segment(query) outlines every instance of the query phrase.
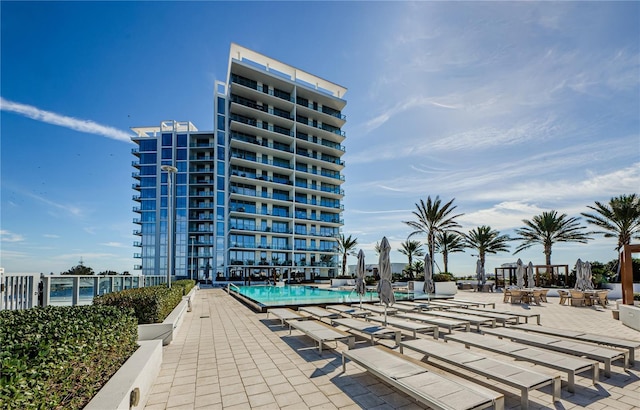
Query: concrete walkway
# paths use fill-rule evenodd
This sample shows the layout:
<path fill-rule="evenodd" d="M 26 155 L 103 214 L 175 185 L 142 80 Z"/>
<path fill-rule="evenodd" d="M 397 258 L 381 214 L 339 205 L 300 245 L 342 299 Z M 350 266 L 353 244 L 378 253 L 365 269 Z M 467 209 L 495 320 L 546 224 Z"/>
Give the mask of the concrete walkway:
<path fill-rule="evenodd" d="M 295 331 L 290 337 L 288 329 L 281 327 L 279 320 L 266 319 L 266 314 L 257 314 L 220 289 L 200 289 L 196 296 L 192 312 L 188 313 L 177 335 L 169 346 L 164 347 L 161 372 L 154 385 L 145 409 L 404 409 L 422 408 L 407 396 L 383 383 L 352 363 L 347 363 L 347 373 L 342 373 L 340 352 L 347 346 L 339 342 L 336 350 L 326 348 L 320 356 L 312 340 Z M 568 393 L 564 382 L 561 401 L 552 406 L 548 387 L 530 393 L 531 408 L 552 408 L 631 409 L 640 407 L 640 359 L 633 368 L 624 370 L 619 362 L 614 363 L 611 378 L 604 378 L 603 373 L 597 386 L 590 385 L 589 374 L 576 376 L 576 394 Z M 558 298 L 549 298 L 549 303 L 527 307 L 502 303 L 502 294 L 461 292 L 455 297 L 460 299 L 496 302 L 496 309 L 530 309 L 541 314 L 541 325 L 587 331 L 640 341 L 640 333 L 613 319 L 610 311 L 558 305 Z M 517 390 L 459 371 L 458 376 L 473 380 L 506 394 L 506 408 L 519 409 L 520 401 Z M 357 339 L 356 348 L 370 344 L 364 339 Z M 434 372 L 443 372 L 439 368 L 428 365 Z M 552 371 L 535 365 L 537 371 Z"/>

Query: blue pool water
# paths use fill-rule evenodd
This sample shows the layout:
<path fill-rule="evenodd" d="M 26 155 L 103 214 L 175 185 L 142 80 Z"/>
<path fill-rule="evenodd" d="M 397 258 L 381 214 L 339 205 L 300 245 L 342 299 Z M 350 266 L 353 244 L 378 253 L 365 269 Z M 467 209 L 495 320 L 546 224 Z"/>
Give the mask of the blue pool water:
<path fill-rule="evenodd" d="M 360 297 L 355 291 L 341 290 L 333 290 L 318 288 L 310 286 L 294 285 L 290 286 L 286 285 L 281 287 L 269 286 L 238 286 L 240 294 L 258 304 L 266 307 L 299 305 L 356 303 L 360 301 Z M 362 299 L 364 301 L 379 301 L 377 292 L 367 292 Z M 395 292 L 396 300 L 402 300 L 408 298 L 406 293 Z"/>

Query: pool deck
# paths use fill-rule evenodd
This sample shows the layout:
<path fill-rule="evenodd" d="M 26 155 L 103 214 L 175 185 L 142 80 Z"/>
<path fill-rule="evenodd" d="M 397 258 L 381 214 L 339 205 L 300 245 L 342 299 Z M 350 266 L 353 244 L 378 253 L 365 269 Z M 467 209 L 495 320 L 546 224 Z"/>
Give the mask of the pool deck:
<path fill-rule="evenodd" d="M 418 409 L 423 408 L 403 393 L 390 387 L 352 363 L 348 363 L 346 373 L 342 373 L 340 352 L 346 348 L 345 343 L 338 343 L 338 349 L 324 349 L 320 356 L 312 340 L 294 330 L 290 337 L 288 328 L 280 326 L 280 321 L 263 313 L 256 313 L 220 289 L 200 289 L 196 295 L 192 312 L 187 313 L 181 328 L 170 345 L 163 347 L 163 364 L 145 409 L 345 409 Z M 624 370 L 619 361 L 612 364 L 612 378 L 604 378 L 602 374 L 598 384 L 591 386 L 589 373 L 576 375 L 576 394 L 567 393 L 565 375 L 560 402 L 550 407 L 548 387 L 530 393 L 531 408 L 637 409 L 640 404 L 640 360 L 636 360 L 635 366 Z M 602 312 L 590 307 L 575 307 L 558 305 L 558 298 L 549 298 L 549 303 L 528 307 L 532 312 L 541 313 L 541 325 L 602 334 L 640 341 L 640 333 L 613 319 L 610 307 Z M 496 303 L 496 309 L 523 310 L 525 305 L 503 304 L 501 294 L 460 291 L 455 297 L 460 299 Z M 459 374 L 504 393 L 508 410 L 520 408 L 519 390 L 500 384 L 495 384 L 461 371 Z M 367 339 L 356 338 L 356 348 L 370 345 Z M 387 346 L 392 347 L 393 341 L 381 341 Z M 427 366 L 436 372 L 443 372 L 436 367 Z M 409 353 L 413 357 L 420 358 L 418 354 Z M 517 365 L 530 366 L 519 361 Z"/>

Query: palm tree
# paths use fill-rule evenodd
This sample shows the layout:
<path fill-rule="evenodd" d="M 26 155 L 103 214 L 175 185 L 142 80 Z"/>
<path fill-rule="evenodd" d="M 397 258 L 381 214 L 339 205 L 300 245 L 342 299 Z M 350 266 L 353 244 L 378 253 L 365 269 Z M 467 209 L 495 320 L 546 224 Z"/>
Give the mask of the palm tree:
<path fill-rule="evenodd" d="M 608 204 L 605 204 L 595 201 L 595 206 L 586 206 L 597 213 L 593 214 L 581 213 L 588 223 L 594 225 L 601 230 L 593 233 L 601 234 L 606 238 L 617 238 L 618 241 L 616 249 L 619 252 L 624 245 L 630 244 L 632 239 L 640 239 L 640 197 L 635 194 L 629 195 L 622 195 L 618 197 L 611 198 Z"/>
<path fill-rule="evenodd" d="M 412 279 L 414 278 L 413 271 L 413 257 L 419 257 L 424 256 L 424 251 L 421 249 L 422 245 L 419 241 L 413 241 L 408 239 L 402 243 L 399 252 L 407 256 L 408 258 L 408 264 L 409 268 L 408 270 L 409 278 Z"/>
<path fill-rule="evenodd" d="M 337 250 L 342 256 L 342 276 L 346 275 L 347 259 L 348 255 L 356 256 L 355 249 L 357 245 L 357 238 L 353 238 L 350 234 L 347 238 L 343 233 L 336 239 L 337 243 Z"/>
<path fill-rule="evenodd" d="M 442 253 L 443 258 L 444 272 L 449 273 L 448 266 L 448 258 L 449 254 L 463 252 L 466 247 L 462 236 L 455 232 L 447 231 L 439 232 L 436 236 L 435 252 Z"/>
<path fill-rule="evenodd" d="M 420 272 L 424 271 L 424 261 L 422 260 L 416 260 L 410 268 L 412 271 L 416 272 L 416 277 L 418 274 L 418 272 Z"/>
<path fill-rule="evenodd" d="M 499 231 L 493 229 L 489 226 L 485 226 L 483 225 L 471 230 L 465 235 L 463 240 L 466 247 L 476 250 L 478 254 L 483 269 L 485 265 L 485 258 L 486 254 L 496 254 L 499 252 L 505 252 L 509 250 L 508 242 L 512 239 L 507 235 L 501 235 Z"/>
<path fill-rule="evenodd" d="M 425 204 L 423 200 L 416 204 L 417 210 L 412 212 L 416 219 L 415 221 L 405 221 L 404 223 L 415 229 L 408 237 L 418 234 L 423 233 L 427 235 L 428 252 L 431 259 L 432 267 L 433 268 L 436 238 L 436 234 L 440 232 L 449 231 L 458 232 L 454 229 L 462 226 L 454 219 L 464 214 L 450 215 L 457 208 L 452 204 L 455 198 L 443 205 L 438 195 L 433 202 L 429 195 Z"/>
<path fill-rule="evenodd" d="M 381 252 L 381 245 L 379 241 L 374 245 L 374 250 L 378 256 Z"/>
<path fill-rule="evenodd" d="M 521 251 L 527 249 L 536 244 L 542 244 L 544 249 L 545 259 L 546 265 L 551 265 L 551 256 L 553 244 L 559 242 L 571 242 L 586 243 L 593 238 L 588 235 L 592 232 L 581 232 L 586 228 L 578 223 L 579 218 L 575 217 L 570 218 L 565 214 L 558 215 L 557 211 L 553 210 L 544 212 L 540 215 L 535 216 L 530 220 L 522 220 L 526 227 L 516 229 L 516 232 L 519 236 L 513 239 L 524 242 L 513 252 L 516 254 Z"/>

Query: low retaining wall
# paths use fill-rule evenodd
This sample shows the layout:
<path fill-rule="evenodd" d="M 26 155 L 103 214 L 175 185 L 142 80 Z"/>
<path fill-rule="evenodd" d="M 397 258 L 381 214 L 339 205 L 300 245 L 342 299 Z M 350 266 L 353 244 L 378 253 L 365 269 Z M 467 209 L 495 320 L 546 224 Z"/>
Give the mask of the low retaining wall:
<path fill-rule="evenodd" d="M 139 347 L 134 353 L 83 409 L 88 410 L 99 410 L 110 409 L 119 410 L 140 409 L 144 408 L 149 396 L 151 388 L 160 371 L 162 360 L 162 343 L 160 339 L 150 341 L 138 341 Z"/>
<path fill-rule="evenodd" d="M 173 334 L 178 331 L 186 312 L 191 311 L 192 302 L 197 288 L 195 286 L 182 300 L 177 306 L 162 323 L 148 324 L 138 325 L 138 340 L 162 340 L 164 346 L 171 343 L 173 339 Z"/>
<path fill-rule="evenodd" d="M 434 282 L 435 290 L 435 295 L 442 296 L 448 296 L 453 297 L 458 292 L 457 283 L 452 281 L 447 282 Z M 422 291 L 424 287 L 424 281 L 409 281 L 409 289 L 414 291 L 415 295 L 420 295 L 425 293 Z"/>

